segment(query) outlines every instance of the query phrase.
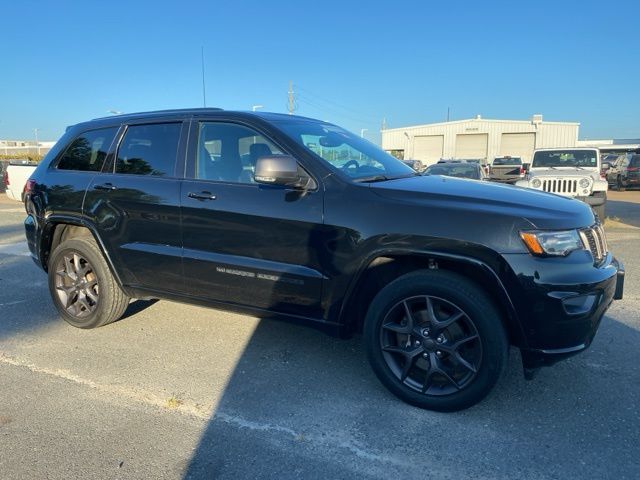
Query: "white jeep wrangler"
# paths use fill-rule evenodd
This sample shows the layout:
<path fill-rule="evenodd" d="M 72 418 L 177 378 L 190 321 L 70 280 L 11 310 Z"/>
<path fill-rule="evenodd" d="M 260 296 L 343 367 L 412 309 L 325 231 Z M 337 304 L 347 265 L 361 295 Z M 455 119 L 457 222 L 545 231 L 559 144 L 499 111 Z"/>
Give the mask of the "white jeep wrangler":
<path fill-rule="evenodd" d="M 578 199 L 590 205 L 600 220 L 604 223 L 605 215 L 606 193 L 608 186 L 607 181 L 600 176 L 601 166 L 599 150 L 594 148 L 573 148 L 555 149 L 539 149 L 534 151 L 533 158 L 528 173 L 524 179 L 517 182 L 517 186 L 526 187 Z"/>

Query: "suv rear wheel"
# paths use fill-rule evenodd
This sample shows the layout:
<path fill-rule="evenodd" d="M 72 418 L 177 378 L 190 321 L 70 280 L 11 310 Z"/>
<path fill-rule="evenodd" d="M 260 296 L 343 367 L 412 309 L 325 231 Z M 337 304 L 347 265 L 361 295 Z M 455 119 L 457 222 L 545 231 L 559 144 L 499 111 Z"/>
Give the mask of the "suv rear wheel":
<path fill-rule="evenodd" d="M 374 371 L 380 380 L 390 391 L 403 400 L 418 407 L 440 411 L 454 411 L 469 407 L 483 399 L 495 385 L 504 369 L 508 354 L 508 341 L 498 311 L 482 290 L 472 282 L 452 272 L 424 270 L 402 276 L 381 290 L 372 302 L 365 320 L 364 339 L 368 357 Z"/>
<path fill-rule="evenodd" d="M 73 326 L 84 329 L 99 327 L 118 320 L 124 313 L 130 300 L 119 287 L 95 241 L 91 238 L 75 238 L 63 242 L 54 251 L 50 259 L 48 272 L 49 288 L 54 303 L 63 319 Z"/>

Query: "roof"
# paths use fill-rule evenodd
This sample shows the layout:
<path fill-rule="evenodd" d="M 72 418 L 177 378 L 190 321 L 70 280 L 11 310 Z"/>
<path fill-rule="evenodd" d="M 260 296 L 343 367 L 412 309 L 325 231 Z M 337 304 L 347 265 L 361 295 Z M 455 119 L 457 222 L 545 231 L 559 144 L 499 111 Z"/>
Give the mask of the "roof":
<path fill-rule="evenodd" d="M 271 120 L 290 120 L 294 119 L 303 120 L 318 120 L 308 117 L 279 113 L 259 111 L 225 110 L 220 108 L 206 107 L 208 108 L 197 108 L 171 109 L 151 111 L 112 115 L 93 119 L 91 121 L 105 120 L 110 119 L 134 119 L 144 117 L 159 117 L 171 115 L 204 115 L 222 112 L 229 113 L 238 113 L 250 115 Z"/>
<path fill-rule="evenodd" d="M 102 120 L 114 118 L 125 119 L 143 117 L 164 116 L 174 114 L 203 114 L 217 112 L 221 111 L 223 109 L 211 107 L 212 108 L 198 108 L 176 109 L 169 109 L 152 111 L 142 112 L 137 112 L 125 114 L 112 115 L 104 117 L 93 118 L 92 121 L 97 120 Z"/>
<path fill-rule="evenodd" d="M 267 112 L 222 110 L 221 108 L 187 108 L 183 109 L 171 109 L 123 114 L 119 114 L 96 118 L 91 120 L 80 122 L 67 128 L 82 127 L 90 125 L 116 125 L 126 121 L 139 120 L 144 120 L 148 118 L 179 117 L 202 116 L 204 115 L 225 116 L 255 117 L 263 119 L 269 122 L 296 121 L 313 121 L 325 123 L 326 122 L 306 117 L 299 116 L 280 113 Z"/>
<path fill-rule="evenodd" d="M 465 119 L 445 122 L 441 122 L 400 127 L 385 129 L 384 132 L 405 130 L 410 129 L 430 127 L 451 125 L 464 123 L 477 122 L 500 123 L 513 123 L 530 125 L 534 123 L 531 119 L 525 120 L 505 120 L 497 119 L 475 118 L 468 119 Z M 568 125 L 579 126 L 580 122 L 564 122 L 542 121 L 540 123 L 548 125 Z"/>

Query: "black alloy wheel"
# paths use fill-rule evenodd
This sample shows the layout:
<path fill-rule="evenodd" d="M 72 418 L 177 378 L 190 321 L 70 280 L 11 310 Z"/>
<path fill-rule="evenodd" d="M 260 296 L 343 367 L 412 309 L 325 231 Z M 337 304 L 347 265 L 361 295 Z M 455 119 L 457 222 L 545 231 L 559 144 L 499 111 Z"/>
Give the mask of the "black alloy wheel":
<path fill-rule="evenodd" d="M 97 310 L 99 299 L 99 288 L 98 279 L 91 264 L 80 253 L 73 251 L 68 251 L 59 257 L 55 267 L 55 286 L 59 302 L 65 309 L 68 314 L 79 319 L 87 317 Z"/>
<path fill-rule="evenodd" d="M 458 306 L 446 300 L 433 296 L 426 295 L 403 299 L 390 309 L 383 321 L 380 333 L 380 346 L 383 352 L 383 356 L 389 368 L 403 384 L 420 393 L 431 395 L 447 395 L 462 389 L 474 379 L 482 361 L 482 347 L 476 326 L 466 313 Z"/>
<path fill-rule="evenodd" d="M 363 339 L 369 361 L 377 377 L 391 392 L 404 401 L 421 408 L 439 411 L 455 411 L 470 407 L 486 397 L 498 381 L 505 367 L 508 355 L 509 343 L 500 311 L 496 308 L 491 297 L 478 284 L 459 274 L 444 270 L 419 270 L 401 276 L 381 289 L 371 303 L 364 322 Z"/>
<path fill-rule="evenodd" d="M 93 238 L 85 236 L 66 240 L 56 247 L 50 257 L 48 271 L 50 292 L 55 306 L 63 319 L 73 326 L 80 328 L 95 328 L 118 320 L 124 313 L 129 303 L 130 299 L 116 281 L 100 249 Z"/>

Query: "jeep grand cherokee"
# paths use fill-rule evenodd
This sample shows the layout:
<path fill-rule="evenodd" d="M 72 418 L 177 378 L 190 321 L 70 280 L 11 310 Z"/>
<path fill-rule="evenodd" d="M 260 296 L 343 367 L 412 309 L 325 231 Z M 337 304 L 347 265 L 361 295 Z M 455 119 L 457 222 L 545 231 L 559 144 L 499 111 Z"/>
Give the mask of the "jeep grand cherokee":
<path fill-rule="evenodd" d="M 622 298 L 624 269 L 608 250 L 603 229 L 585 203 L 543 192 L 436 175 L 423 176 L 370 143 L 332 124 L 289 115 L 193 109 L 134 114 L 98 119 L 70 127 L 33 174 L 26 187 L 26 233 L 33 260 L 48 273 L 50 293 L 61 316 L 74 327 L 93 328 L 118 320 L 133 298 L 166 298 L 310 324 L 340 337 L 362 331 L 369 362 L 382 383 L 399 398 L 420 407 L 444 411 L 466 408 L 486 397 L 505 367 L 510 344 L 521 350 L 525 374 L 587 348 L 612 300 Z"/>

